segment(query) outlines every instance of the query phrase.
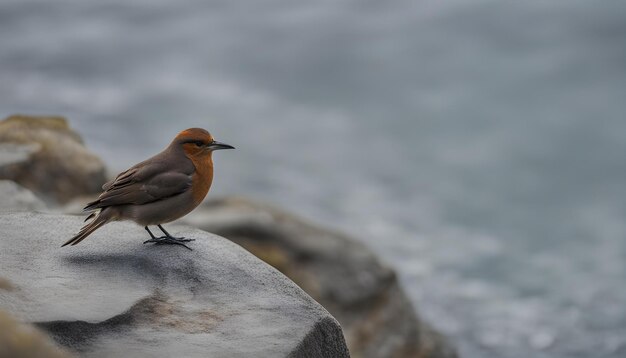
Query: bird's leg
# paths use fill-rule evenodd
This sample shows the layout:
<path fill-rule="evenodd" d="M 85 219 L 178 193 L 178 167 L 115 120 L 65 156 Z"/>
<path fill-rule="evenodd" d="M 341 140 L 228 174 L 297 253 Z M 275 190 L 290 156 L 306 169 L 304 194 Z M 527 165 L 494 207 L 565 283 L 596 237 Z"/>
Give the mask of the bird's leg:
<path fill-rule="evenodd" d="M 193 241 L 190 239 L 185 240 L 172 237 L 168 234 L 161 228 L 167 236 L 158 237 L 158 238 L 154 236 L 152 232 L 149 230 L 148 226 L 144 226 L 145 230 L 151 235 L 151 239 L 144 241 L 144 244 L 149 243 L 154 243 L 158 245 L 163 244 L 168 244 L 179 245 L 184 247 L 190 250 L 192 250 L 191 248 L 184 244 L 184 242 Z"/>
<path fill-rule="evenodd" d="M 158 240 L 158 238 L 154 236 L 152 232 L 149 230 L 148 226 L 145 226 L 144 229 L 148 232 L 151 237 L 151 240 Z M 143 243 L 149 242 L 147 241 Z"/>
<path fill-rule="evenodd" d="M 186 242 L 195 241 L 195 239 L 186 239 L 183 237 L 178 238 L 171 235 L 159 224 L 160 225 L 157 225 L 162 232 L 164 233 L 167 238 L 181 242 Z"/>

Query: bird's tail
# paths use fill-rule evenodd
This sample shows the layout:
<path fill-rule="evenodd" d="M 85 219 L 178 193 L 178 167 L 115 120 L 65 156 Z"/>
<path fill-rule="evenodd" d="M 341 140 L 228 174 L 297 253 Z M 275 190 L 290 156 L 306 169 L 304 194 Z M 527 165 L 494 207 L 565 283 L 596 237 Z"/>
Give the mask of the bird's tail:
<path fill-rule="evenodd" d="M 93 213 L 86 219 L 92 218 L 95 214 L 95 218 L 90 222 L 81 228 L 78 234 L 73 237 L 62 245 L 62 247 L 69 245 L 75 245 L 79 243 L 91 234 L 96 230 L 111 220 L 111 216 L 108 210 L 106 208 L 102 210 L 97 214 Z"/>

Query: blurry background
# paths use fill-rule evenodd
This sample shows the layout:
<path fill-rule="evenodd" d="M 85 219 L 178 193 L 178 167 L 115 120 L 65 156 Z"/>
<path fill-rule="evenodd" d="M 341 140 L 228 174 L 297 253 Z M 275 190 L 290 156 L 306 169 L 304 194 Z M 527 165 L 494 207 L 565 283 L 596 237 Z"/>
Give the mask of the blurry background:
<path fill-rule="evenodd" d="M 626 1 L 595 2 L 571 0 L 505 2 L 484 0 L 424 1 L 209 1 L 4 1 L 0 3 L 0 107 L 3 117 L 13 113 L 65 115 L 115 172 L 161 150 L 179 130 L 197 125 L 211 130 L 217 139 L 234 145 L 239 150 L 217 153 L 213 196 L 232 194 L 251 196 L 268 201 L 362 239 L 400 272 L 402 282 L 424 318 L 453 339 L 463 357 L 624 357 L 626 351 Z"/>

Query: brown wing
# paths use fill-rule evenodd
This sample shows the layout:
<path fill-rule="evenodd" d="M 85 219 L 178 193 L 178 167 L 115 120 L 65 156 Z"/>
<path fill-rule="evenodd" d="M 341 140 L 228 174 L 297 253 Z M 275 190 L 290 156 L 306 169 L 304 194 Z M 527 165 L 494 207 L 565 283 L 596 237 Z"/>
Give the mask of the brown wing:
<path fill-rule="evenodd" d="M 109 206 L 133 204 L 139 205 L 148 203 L 183 193 L 191 187 L 192 180 L 191 176 L 194 171 L 193 164 L 186 159 L 181 162 L 163 161 L 158 156 L 147 161 L 140 163 L 120 174 L 113 180 L 103 185 L 104 191 L 97 200 L 88 204 L 83 210 L 89 211 Z"/>

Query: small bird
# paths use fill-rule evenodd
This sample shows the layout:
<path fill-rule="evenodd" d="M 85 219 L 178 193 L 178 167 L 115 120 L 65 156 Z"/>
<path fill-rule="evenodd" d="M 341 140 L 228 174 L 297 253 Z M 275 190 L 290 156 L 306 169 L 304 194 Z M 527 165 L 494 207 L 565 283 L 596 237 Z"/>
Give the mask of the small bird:
<path fill-rule="evenodd" d="M 224 149 L 234 149 L 233 146 L 215 141 L 209 132 L 200 128 L 190 128 L 179 133 L 165 150 L 117 175 L 115 179 L 103 185 L 104 192 L 94 201 L 89 203 L 83 210 L 91 213 L 85 221 L 94 219 L 87 224 L 73 237 L 61 246 L 76 245 L 102 226 L 111 221 L 131 220 L 143 226 L 151 238 L 143 243 L 180 245 L 192 250 L 184 243 L 194 240 L 171 236 L 161 225 L 178 219 L 189 213 L 199 205 L 208 193 L 213 177 L 212 151 Z M 157 238 L 149 229 L 148 225 L 156 225 L 165 235 Z"/>

